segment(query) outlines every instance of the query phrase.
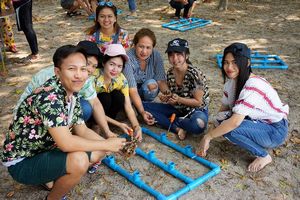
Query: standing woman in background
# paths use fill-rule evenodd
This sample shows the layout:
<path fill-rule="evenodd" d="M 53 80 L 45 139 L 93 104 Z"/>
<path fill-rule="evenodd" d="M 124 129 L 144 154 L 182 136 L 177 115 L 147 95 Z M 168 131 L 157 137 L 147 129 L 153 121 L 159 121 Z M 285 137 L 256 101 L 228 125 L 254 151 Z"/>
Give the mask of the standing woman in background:
<path fill-rule="evenodd" d="M 31 50 L 31 54 L 26 57 L 25 60 L 26 61 L 34 60 L 38 58 L 38 46 L 37 37 L 35 32 L 33 28 L 32 17 L 32 0 L 13 0 L 13 5 L 16 12 L 16 19 L 17 23 L 18 31 L 23 31 L 29 44 Z"/>

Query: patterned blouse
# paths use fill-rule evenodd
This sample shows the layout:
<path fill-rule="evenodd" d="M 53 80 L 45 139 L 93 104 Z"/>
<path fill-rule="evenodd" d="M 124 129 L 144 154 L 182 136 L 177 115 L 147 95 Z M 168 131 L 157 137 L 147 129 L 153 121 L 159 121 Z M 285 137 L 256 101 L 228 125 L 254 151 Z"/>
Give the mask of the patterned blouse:
<path fill-rule="evenodd" d="M 180 86 L 176 84 L 175 76 L 173 72 L 173 67 L 168 70 L 167 75 L 167 82 L 168 86 L 172 93 L 175 93 L 181 97 L 186 98 L 194 98 L 194 94 L 195 90 L 199 89 L 204 91 L 204 94 L 202 98 L 202 104 L 197 107 L 199 108 L 203 108 L 208 106 L 209 104 L 209 94 L 208 87 L 206 83 L 206 78 L 204 73 L 190 65 L 189 65 L 185 75 L 184 77 L 183 84 Z M 186 114 L 194 108 L 185 105 L 179 104 L 173 106 L 184 114 Z"/>
<path fill-rule="evenodd" d="M 104 79 L 103 70 L 101 69 L 97 69 L 94 74 L 95 78 L 95 88 L 97 93 L 101 93 L 104 92 L 109 93 L 113 91 L 114 90 L 120 90 L 124 95 L 125 96 L 129 96 L 129 89 L 127 80 L 123 74 L 124 73 L 121 73 L 115 78 L 111 80 L 111 82 L 107 88 L 105 84 L 104 83 Z"/>
<path fill-rule="evenodd" d="M 85 123 L 83 122 L 79 99 L 77 95 L 73 95 L 71 99 L 69 99 L 69 104 L 66 100 L 67 96 L 66 92 L 58 79 L 54 76 L 43 84 L 42 86 L 38 88 L 21 103 L 7 133 L 2 152 L 0 152 L 0 157 L 6 167 L 16 163 L 24 158 L 34 156 L 42 152 L 55 148 L 55 143 L 48 131 L 49 128 L 67 126 L 71 129 L 73 125 Z"/>
<path fill-rule="evenodd" d="M 89 35 L 87 36 L 87 40 L 97 43 L 98 46 L 102 54 L 105 50 L 109 44 L 122 44 L 122 45 L 125 49 L 129 47 L 130 45 L 128 32 L 123 29 L 120 29 L 119 33 L 116 33 L 110 36 L 107 36 L 102 33 L 99 31 L 97 31 L 91 35 Z"/>

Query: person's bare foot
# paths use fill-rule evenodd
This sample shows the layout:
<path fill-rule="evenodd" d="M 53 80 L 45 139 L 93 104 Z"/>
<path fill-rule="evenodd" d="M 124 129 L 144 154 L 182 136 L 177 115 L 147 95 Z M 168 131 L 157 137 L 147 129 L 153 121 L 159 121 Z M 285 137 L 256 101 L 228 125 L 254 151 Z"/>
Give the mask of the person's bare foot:
<path fill-rule="evenodd" d="M 248 171 L 253 172 L 257 172 L 264 168 L 266 165 L 272 162 L 272 159 L 270 155 L 268 154 L 267 156 L 263 157 L 257 157 L 248 167 Z"/>
<path fill-rule="evenodd" d="M 31 54 L 27 56 L 29 60 L 30 59 L 31 60 L 35 60 L 39 58 L 39 55 L 37 54 Z"/>
<path fill-rule="evenodd" d="M 180 128 L 179 128 L 178 133 L 177 132 L 178 136 L 178 137 L 180 140 L 184 140 L 186 137 L 186 133 L 187 135 L 186 131 Z"/>

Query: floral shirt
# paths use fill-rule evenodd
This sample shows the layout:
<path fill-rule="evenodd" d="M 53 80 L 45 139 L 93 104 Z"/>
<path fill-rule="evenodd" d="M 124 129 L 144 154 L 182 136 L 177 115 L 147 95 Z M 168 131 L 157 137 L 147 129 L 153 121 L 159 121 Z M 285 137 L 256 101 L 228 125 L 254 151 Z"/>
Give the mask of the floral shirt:
<path fill-rule="evenodd" d="M 129 47 L 129 36 L 128 32 L 123 29 L 120 29 L 119 33 L 116 33 L 110 36 L 107 36 L 102 33 L 99 31 L 97 31 L 91 35 L 88 35 L 86 39 L 92 42 L 96 42 L 102 54 L 105 50 L 109 44 L 113 44 L 118 43 L 116 44 L 121 44 L 125 49 Z"/>
<path fill-rule="evenodd" d="M 167 73 L 167 83 L 172 93 L 175 93 L 181 97 L 188 98 L 194 98 L 194 94 L 195 90 L 199 89 L 204 91 L 204 93 L 202 99 L 203 102 L 202 105 L 199 105 L 198 108 L 203 108 L 209 105 L 209 94 L 208 87 L 206 83 L 206 79 L 205 74 L 201 71 L 190 65 L 189 65 L 183 80 L 183 82 L 180 86 L 176 84 L 175 76 L 173 72 L 173 68 L 170 68 Z M 186 114 L 194 108 L 184 105 L 180 104 L 179 106 L 178 104 L 174 107 L 183 113 Z"/>
<path fill-rule="evenodd" d="M 113 91 L 114 90 L 120 90 L 124 95 L 125 96 L 129 96 L 129 89 L 127 80 L 123 74 L 124 73 L 120 73 L 117 77 L 112 79 L 111 82 L 108 87 L 104 84 L 104 77 L 103 72 L 101 69 L 97 69 L 94 74 L 95 78 L 95 88 L 97 93 L 101 93 L 104 92 L 109 93 Z"/>
<path fill-rule="evenodd" d="M 33 76 L 31 81 L 27 86 L 18 101 L 17 104 L 14 109 L 14 113 L 16 112 L 19 106 L 34 90 L 42 85 L 49 79 L 55 75 L 54 71 L 54 67 L 55 66 L 51 65 L 41 70 Z M 94 85 L 94 81 L 92 76 L 86 80 L 86 81 L 79 93 L 80 98 L 82 98 L 88 101 L 93 99 L 97 97 L 96 90 L 95 92 Z"/>
<path fill-rule="evenodd" d="M 2 152 L 0 152 L 0 157 L 6 167 L 11 163 L 22 158 L 31 157 L 42 152 L 55 148 L 55 143 L 48 131 L 49 128 L 67 126 L 71 129 L 73 125 L 85 123 L 83 122 L 79 99 L 77 95 L 73 95 L 67 103 L 67 96 L 66 92 L 58 79 L 54 76 L 47 81 L 42 86 L 38 88 L 21 103 L 15 115 L 12 123 L 9 127 L 9 130 L 6 136 Z"/>

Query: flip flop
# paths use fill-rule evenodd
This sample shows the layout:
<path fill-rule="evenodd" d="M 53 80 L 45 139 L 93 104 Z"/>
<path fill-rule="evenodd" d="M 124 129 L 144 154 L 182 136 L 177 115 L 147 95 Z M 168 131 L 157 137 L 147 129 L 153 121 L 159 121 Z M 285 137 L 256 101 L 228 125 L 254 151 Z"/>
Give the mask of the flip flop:
<path fill-rule="evenodd" d="M 51 191 L 52 188 L 48 187 L 44 182 L 44 184 L 40 184 L 40 186 L 44 188 L 45 190 L 50 191 Z M 47 197 L 46 198 L 47 200 Z"/>

